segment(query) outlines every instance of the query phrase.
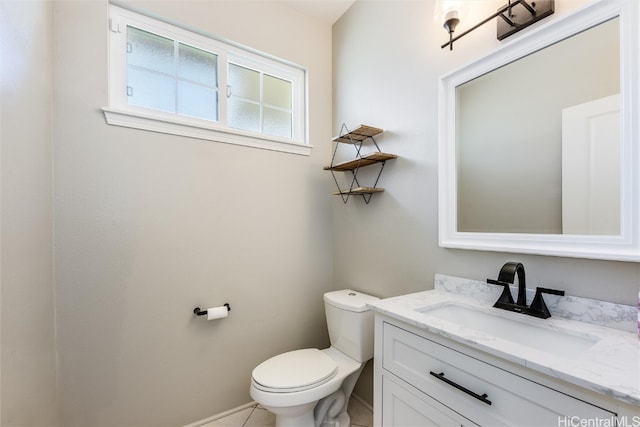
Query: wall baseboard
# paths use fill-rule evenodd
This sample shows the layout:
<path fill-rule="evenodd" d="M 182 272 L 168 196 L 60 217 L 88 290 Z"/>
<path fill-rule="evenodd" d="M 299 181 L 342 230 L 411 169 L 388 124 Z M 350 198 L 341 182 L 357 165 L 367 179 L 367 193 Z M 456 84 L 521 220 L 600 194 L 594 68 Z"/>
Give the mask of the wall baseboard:
<path fill-rule="evenodd" d="M 251 407 L 258 404 L 254 401 L 247 403 L 229 410 L 223 412 L 197 421 L 183 426 L 184 427 L 199 427 L 214 421 L 225 417 L 241 411 Z M 351 397 L 355 399 L 361 404 L 369 410 L 373 412 L 373 407 L 367 402 L 362 398 L 356 394 L 352 394 Z"/>
<path fill-rule="evenodd" d="M 351 396 L 351 398 L 353 398 L 357 400 L 357 401 L 365 407 L 372 412 L 373 412 L 373 408 L 372 405 L 367 402 L 361 397 L 358 395 L 354 393 Z"/>
<path fill-rule="evenodd" d="M 206 424 L 233 414 L 241 411 L 251 407 L 258 404 L 253 401 L 234 408 L 215 415 L 202 419 L 184 426 L 182 427 L 199 427 Z"/>

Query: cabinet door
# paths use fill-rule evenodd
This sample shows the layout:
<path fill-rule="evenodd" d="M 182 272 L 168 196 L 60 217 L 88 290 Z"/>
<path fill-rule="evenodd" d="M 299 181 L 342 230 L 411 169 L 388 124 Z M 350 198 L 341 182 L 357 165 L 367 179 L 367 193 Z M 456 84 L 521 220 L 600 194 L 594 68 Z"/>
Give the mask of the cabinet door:
<path fill-rule="evenodd" d="M 472 426 L 476 425 L 437 401 L 407 385 L 398 383 L 388 375 L 382 375 L 382 427 L 415 427 L 436 426 L 449 427 Z"/>

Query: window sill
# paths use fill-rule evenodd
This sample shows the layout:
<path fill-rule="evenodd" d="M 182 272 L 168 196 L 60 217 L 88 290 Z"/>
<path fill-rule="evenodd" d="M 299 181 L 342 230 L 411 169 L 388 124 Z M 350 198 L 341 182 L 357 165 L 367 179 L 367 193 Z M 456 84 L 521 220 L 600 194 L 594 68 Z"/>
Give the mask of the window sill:
<path fill-rule="evenodd" d="M 300 144 L 262 136 L 258 136 L 240 131 L 226 130 L 220 130 L 202 123 L 197 120 L 183 119 L 172 117 L 162 117 L 142 112 L 104 107 L 102 109 L 108 125 L 113 125 L 162 133 L 244 146 L 301 155 L 310 155 L 313 146 L 305 144 Z"/>

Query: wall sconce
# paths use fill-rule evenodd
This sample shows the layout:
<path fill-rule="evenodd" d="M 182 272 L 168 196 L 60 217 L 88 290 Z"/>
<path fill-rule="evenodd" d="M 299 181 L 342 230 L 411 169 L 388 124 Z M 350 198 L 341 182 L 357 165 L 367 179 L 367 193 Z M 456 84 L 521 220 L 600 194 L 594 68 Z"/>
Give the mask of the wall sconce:
<path fill-rule="evenodd" d="M 457 40 L 495 18 L 497 18 L 497 39 L 501 40 L 554 13 L 554 0 L 510 0 L 495 13 L 474 26 L 455 37 L 452 36 L 461 19 L 463 7 L 462 1 L 458 0 L 441 0 L 436 7 L 436 16 L 441 16 L 443 25 L 449 34 L 449 41 L 441 46 L 442 49 L 448 46 L 453 51 L 453 43 Z"/>
<path fill-rule="evenodd" d="M 463 15 L 463 12 L 467 9 L 463 8 L 462 1 L 458 0 L 441 0 L 436 3 L 436 8 L 434 15 L 437 19 L 441 19 L 443 26 L 449 35 L 449 42 L 450 50 L 452 50 L 453 42 L 453 34 Z"/>

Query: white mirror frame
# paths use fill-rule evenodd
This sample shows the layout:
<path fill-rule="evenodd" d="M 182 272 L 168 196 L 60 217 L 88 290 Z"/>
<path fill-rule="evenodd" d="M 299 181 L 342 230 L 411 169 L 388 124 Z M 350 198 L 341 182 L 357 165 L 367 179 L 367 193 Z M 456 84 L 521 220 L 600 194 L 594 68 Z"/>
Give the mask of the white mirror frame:
<path fill-rule="evenodd" d="M 638 0 L 600 0 L 567 16 L 545 24 L 496 50 L 480 60 L 441 77 L 439 91 L 439 241 L 441 247 L 477 250 L 534 254 L 582 258 L 640 262 L 640 34 L 640 8 Z M 456 110 L 456 87 L 475 78 L 616 16 L 620 17 L 621 155 L 621 234 L 614 236 L 458 232 L 457 227 L 457 193 L 455 116 Z"/>

